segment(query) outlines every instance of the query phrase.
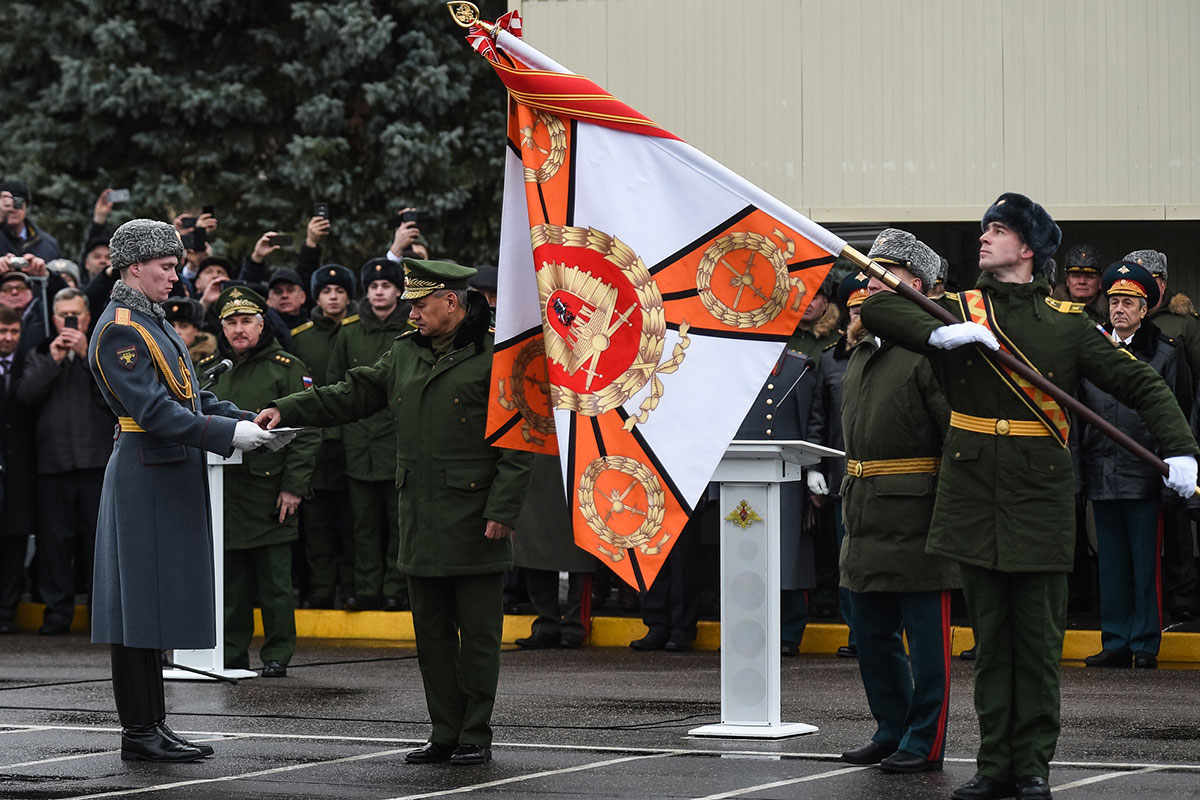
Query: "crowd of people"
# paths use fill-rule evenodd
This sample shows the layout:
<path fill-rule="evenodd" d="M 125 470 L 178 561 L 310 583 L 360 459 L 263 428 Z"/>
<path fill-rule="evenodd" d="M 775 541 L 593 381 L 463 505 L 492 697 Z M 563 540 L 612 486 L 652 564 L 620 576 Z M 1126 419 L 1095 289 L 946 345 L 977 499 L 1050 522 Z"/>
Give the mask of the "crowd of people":
<path fill-rule="evenodd" d="M 482 428 L 483 407 L 458 408 L 457 386 L 479 383 L 489 360 L 466 358 L 441 398 L 412 390 L 445 356 L 488 353 L 497 271 L 432 260 L 415 219 L 398 222 L 383 254 L 354 269 L 326 260 L 322 245 L 333 225 L 324 213 L 311 216 L 294 260 L 284 262 L 282 233 L 266 230 L 240 262 L 214 252 L 209 236 L 219 225 L 210 208 L 179 216 L 167 227 L 179 246 L 148 255 L 171 261 L 171 274 L 139 295 L 127 288 L 153 259 L 114 261 L 109 190 L 98 196 L 77 261 L 65 259 L 58 240 L 34 224 L 28 186 L 0 182 L 0 414 L 3 420 L 3 513 L 0 531 L 0 633 L 11 633 L 14 611 L 26 592 L 45 603 L 40 635 L 68 632 L 79 593 L 89 596 L 113 545 L 105 539 L 105 471 L 121 433 L 147 433 L 105 372 L 135 369 L 138 345 L 94 353 L 103 323 L 124 326 L 144 296 L 163 293 L 152 313 L 171 325 L 195 369 L 164 381 L 181 403 L 210 390 L 232 420 L 319 426 L 280 448 L 249 448 L 231 469 L 225 496 L 225 664 L 248 669 L 254 608 L 261 608 L 266 636 L 259 654 L 264 677 L 284 677 L 296 646 L 295 608 L 413 611 L 434 727 L 430 743 L 410 760 L 484 764 L 489 758 L 500 616 L 522 588 L 538 617 L 521 647 L 580 647 L 585 641 L 590 600 L 606 600 L 603 564 L 573 545 L 558 459 L 498 457 L 468 436 L 452 447 L 449 465 L 423 444 Z M 876 239 L 870 255 L 915 290 L 959 314 L 959 325 L 939 325 L 891 294 L 892 286 L 856 273 L 820 286 L 736 438 L 803 439 L 847 452 L 845 459 L 827 459 L 784 493 L 781 655 L 797 655 L 808 618 L 841 616 L 851 632 L 839 655 L 858 659 L 869 704 L 879 726 L 871 741 L 842 757 L 904 773 L 940 768 L 945 741 L 950 608 L 961 587 L 978 642 L 977 703 L 988 754 L 1011 728 L 1011 679 L 1058 685 L 1053 642 L 1029 643 L 987 611 L 1026 598 L 1061 628 L 1068 604 L 1089 604 L 1097 574 L 1103 649 L 1086 661 L 1092 667 L 1155 667 L 1164 617 L 1192 619 L 1197 569 L 1188 504 L 1163 488 L 1155 469 L 1129 455 L 1094 426 L 1069 416 L 989 365 L 973 348 L 1006 349 L 1039 365 L 1105 420 L 1160 455 L 1186 457 L 1200 407 L 1200 319 L 1188 298 L 1168 291 L 1167 256 L 1153 249 L 1134 250 L 1110 264 L 1091 244 L 1071 246 L 1056 274 L 1057 225 L 1028 198 L 1006 194 L 985 215 L 978 289 L 955 293 L 948 261 L 906 232 L 888 228 Z M 639 600 L 648 634 L 630 645 L 637 650 L 690 650 L 703 596 L 702 524 L 716 504 L 702 501 L 654 586 Z M 160 702 L 123 720 L 131 757 L 188 761 L 200 748 L 171 737 Z M 956 797 L 1003 797 L 1015 780 L 1044 776 L 1048 733 L 1021 755 L 981 761 L 979 778 Z M 114 673 L 145 675 L 138 648 L 113 629 Z M 446 540 L 434 547 L 412 535 L 436 506 Z M 449 687 L 437 679 L 461 657 L 481 685 Z M 468 539 L 475 519 L 487 520 L 487 546 L 452 541 L 455 518 Z M 1019 287 L 1004 253 L 1011 233 L 1029 276 Z M 1011 382 L 1007 406 L 979 391 L 998 376 Z M 1148 364 L 1166 391 L 1151 390 L 1124 362 Z M 1068 536 L 1030 537 L 1050 520 L 1074 526 Z M 1037 340 L 1004 334 L 999 325 L 1047 331 Z M 121 608 L 96 608 L 103 627 L 123 617 Z M 559 572 L 569 573 L 567 603 L 559 603 Z M 424 418 L 411 413 L 421 401 L 441 410 Z M 978 498 L 983 484 L 995 484 L 994 504 Z M 1191 421 L 1191 432 L 1171 426 L 1172 414 Z M 1101 330 L 1081 335 L 1083 317 Z"/>

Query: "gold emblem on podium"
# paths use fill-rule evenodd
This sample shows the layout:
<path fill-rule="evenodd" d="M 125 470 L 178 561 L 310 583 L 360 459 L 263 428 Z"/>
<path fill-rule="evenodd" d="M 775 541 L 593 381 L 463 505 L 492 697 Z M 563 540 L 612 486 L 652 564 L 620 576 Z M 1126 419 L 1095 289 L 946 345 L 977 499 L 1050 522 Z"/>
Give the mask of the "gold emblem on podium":
<path fill-rule="evenodd" d="M 734 509 L 724 519 L 731 522 L 740 527 L 743 531 L 752 525 L 763 520 L 753 508 L 749 504 L 747 500 L 742 499 Z"/>

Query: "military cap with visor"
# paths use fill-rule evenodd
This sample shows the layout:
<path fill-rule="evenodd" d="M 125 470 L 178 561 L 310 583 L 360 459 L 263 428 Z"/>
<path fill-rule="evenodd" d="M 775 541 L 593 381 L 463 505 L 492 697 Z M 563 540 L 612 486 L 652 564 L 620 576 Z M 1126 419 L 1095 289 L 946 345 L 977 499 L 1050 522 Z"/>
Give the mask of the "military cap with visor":
<path fill-rule="evenodd" d="M 940 267 L 940 257 L 926 245 L 909 232 L 893 228 L 886 228 L 878 234 L 867 256 L 885 267 L 901 267 L 922 281 L 922 292 L 928 293 L 934 286 Z"/>
<path fill-rule="evenodd" d="M 215 304 L 217 317 L 222 320 L 238 314 L 249 315 L 264 314 L 267 308 L 267 302 L 262 296 L 245 286 L 234 286 L 223 291 L 218 297 Z"/>
<path fill-rule="evenodd" d="M 1102 286 L 1106 296 L 1128 296 L 1139 297 L 1146 301 L 1148 307 L 1156 306 L 1160 299 L 1160 291 L 1153 275 L 1144 267 L 1132 261 L 1120 261 L 1109 266 L 1104 272 L 1102 278 Z"/>
<path fill-rule="evenodd" d="M 325 264 L 312 273 L 310 280 L 310 296 L 315 299 L 325 287 L 330 285 L 342 287 L 350 298 L 355 297 L 355 278 L 353 272 L 346 267 L 339 264 Z"/>
<path fill-rule="evenodd" d="M 838 302 L 847 309 L 860 306 L 869 295 L 868 288 L 869 278 L 866 274 L 856 270 L 843 278 L 838 287 Z"/>
<path fill-rule="evenodd" d="M 144 218 L 128 220 L 114 231 L 109 243 L 111 264 L 118 271 L 123 271 L 136 263 L 146 263 L 159 258 L 169 257 L 181 260 L 184 254 L 184 246 L 175 228 L 168 223 Z"/>
<path fill-rule="evenodd" d="M 1168 276 L 1167 258 L 1163 253 L 1150 249 L 1134 251 L 1125 256 L 1125 261 L 1132 262 L 1144 267 L 1153 275 L 1166 280 Z"/>
<path fill-rule="evenodd" d="M 1104 267 L 1102 256 L 1095 246 L 1088 244 L 1081 244 L 1073 247 L 1069 250 L 1064 261 L 1066 274 L 1074 272 L 1100 274 Z"/>
<path fill-rule="evenodd" d="M 405 288 L 401 298 L 405 300 L 416 300 L 440 290 L 464 290 L 468 288 L 470 278 L 478 272 L 475 268 L 446 262 L 403 258 Z"/>

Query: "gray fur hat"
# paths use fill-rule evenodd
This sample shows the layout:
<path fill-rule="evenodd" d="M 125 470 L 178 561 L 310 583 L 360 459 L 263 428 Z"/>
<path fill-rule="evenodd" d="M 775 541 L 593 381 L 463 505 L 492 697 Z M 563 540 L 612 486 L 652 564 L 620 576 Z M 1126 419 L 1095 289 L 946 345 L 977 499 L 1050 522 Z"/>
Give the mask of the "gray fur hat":
<path fill-rule="evenodd" d="M 940 262 L 937 275 L 936 280 L 943 283 L 948 279 L 949 265 L 948 259 L 943 256 L 939 256 Z"/>
<path fill-rule="evenodd" d="M 1167 257 L 1161 252 L 1149 249 L 1134 251 L 1125 256 L 1123 260 L 1133 262 L 1146 268 L 1153 276 L 1160 277 L 1166 280 L 1168 275 Z"/>
<path fill-rule="evenodd" d="M 886 266 L 899 266 L 909 271 L 922 282 L 923 291 L 927 293 L 932 290 L 941 265 L 941 258 L 911 233 L 889 227 L 878 234 L 867 256 Z"/>
<path fill-rule="evenodd" d="M 130 220 L 120 226 L 113 234 L 109 243 L 112 266 L 119 271 L 123 271 L 135 263 L 143 263 L 157 258 L 168 257 L 183 258 L 184 248 L 176 229 L 168 223 L 143 218 Z"/>

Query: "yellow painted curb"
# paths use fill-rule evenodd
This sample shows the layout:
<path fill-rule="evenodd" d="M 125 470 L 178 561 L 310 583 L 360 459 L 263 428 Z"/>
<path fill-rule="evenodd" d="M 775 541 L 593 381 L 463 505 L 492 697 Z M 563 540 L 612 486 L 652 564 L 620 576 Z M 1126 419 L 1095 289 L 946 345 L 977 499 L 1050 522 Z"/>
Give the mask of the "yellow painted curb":
<path fill-rule="evenodd" d="M 300 609 L 295 612 L 298 638 L 324 639 L 377 640 L 407 643 L 414 642 L 411 612 L 355 611 Z M 639 619 L 632 617 L 594 617 L 588 642 L 592 646 L 624 647 L 647 634 L 648 630 Z M 809 623 L 800 649 L 802 653 L 835 654 L 838 647 L 847 644 L 848 629 L 844 624 Z M 1200 633 L 1168 633 L 1163 634 L 1158 660 L 1162 662 L 1200 665 Z M 1099 631 L 1071 629 L 1065 633 L 1062 659 L 1080 660 L 1101 650 Z M 18 630 L 34 631 L 41 626 L 43 604 L 24 603 L 18 606 L 13 625 Z M 503 642 L 510 645 L 517 638 L 529 635 L 534 616 L 506 615 L 504 619 Z M 717 650 L 720 646 L 720 622 L 700 621 L 694 647 L 698 650 Z M 974 645 L 973 633 L 970 627 L 952 627 L 952 652 L 955 656 Z M 71 627 L 72 632 L 83 633 L 88 631 L 87 607 L 78 606 Z M 260 613 L 255 610 L 255 635 L 260 637 L 263 633 Z"/>

